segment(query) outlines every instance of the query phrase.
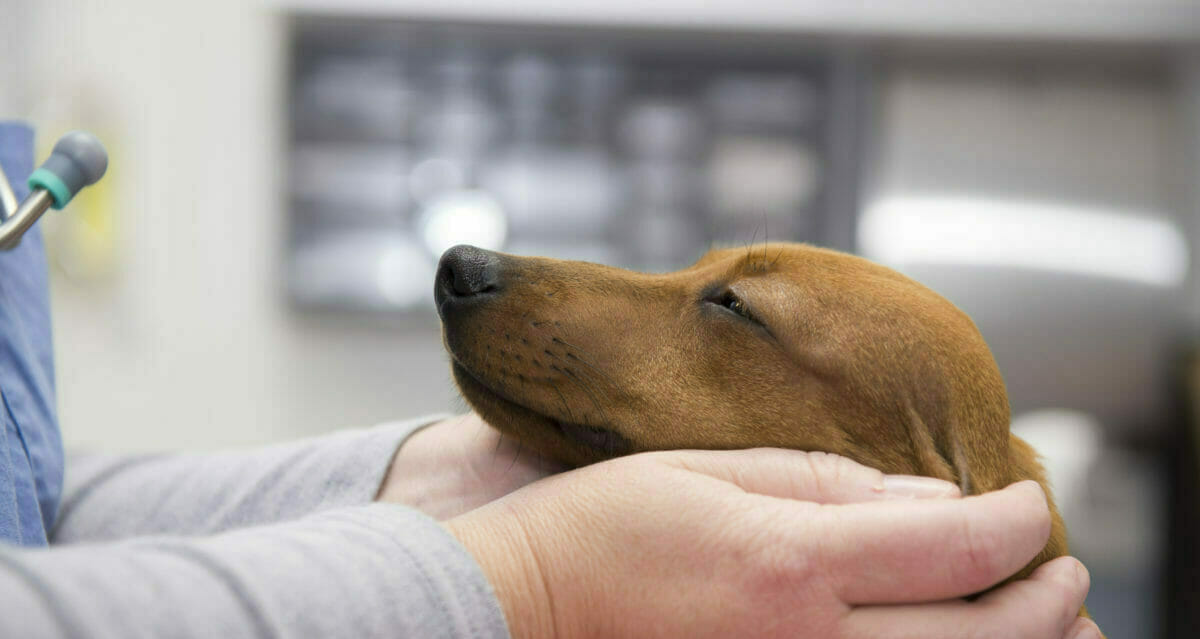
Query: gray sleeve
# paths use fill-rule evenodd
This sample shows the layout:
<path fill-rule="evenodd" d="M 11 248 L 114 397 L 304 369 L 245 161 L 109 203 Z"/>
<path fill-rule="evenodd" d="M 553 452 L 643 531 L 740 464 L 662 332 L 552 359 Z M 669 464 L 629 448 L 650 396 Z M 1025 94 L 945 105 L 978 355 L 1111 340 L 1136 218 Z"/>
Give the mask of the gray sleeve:
<path fill-rule="evenodd" d="M 249 450 L 213 453 L 134 456 L 95 455 L 72 455 L 67 459 L 64 492 L 50 540 L 54 544 L 109 540 L 148 534 L 209 534 L 234 528 L 289 520 L 326 509 L 372 502 L 399 446 L 411 433 L 443 417 L 432 416 Z"/>
<path fill-rule="evenodd" d="M 415 510 L 391 504 L 372 505 L 331 510 L 286 523 L 246 528 L 206 538 L 148 537 L 104 544 L 81 544 L 39 551 L 0 547 L 0 598 L 7 611 L 0 616 L 0 637 L 91 638 L 169 637 L 274 638 L 340 637 L 371 638 L 499 638 L 509 636 L 498 602 L 475 561 L 443 527 Z"/>

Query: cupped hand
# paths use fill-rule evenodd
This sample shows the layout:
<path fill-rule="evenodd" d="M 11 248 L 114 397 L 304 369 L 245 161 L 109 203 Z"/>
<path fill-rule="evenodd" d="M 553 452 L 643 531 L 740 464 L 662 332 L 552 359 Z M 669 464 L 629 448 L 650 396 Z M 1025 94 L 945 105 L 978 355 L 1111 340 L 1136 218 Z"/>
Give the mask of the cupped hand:
<path fill-rule="evenodd" d="M 678 451 L 642 454 L 601 463 L 545 479 L 445 523 L 480 563 L 497 593 L 514 637 L 521 639 L 592 637 L 738 637 L 841 638 L 1100 637 L 1094 623 L 1076 617 L 1089 587 L 1088 573 L 1075 558 L 1061 558 L 1043 565 L 1029 579 L 1005 585 L 969 602 L 961 597 L 987 590 L 1024 566 L 1045 545 L 1051 524 L 1044 495 L 1035 482 L 1021 482 L 1001 491 L 962 499 L 952 484 L 926 478 L 887 476 L 837 456 L 770 449 L 739 451 Z"/>
<path fill-rule="evenodd" d="M 561 464 L 547 460 L 491 427 L 473 412 L 432 424 L 411 435 L 400 448 L 394 458 L 377 496 L 376 500 L 400 503 L 416 508 L 437 519 L 450 518 L 492 501 L 547 475 L 565 470 Z"/>

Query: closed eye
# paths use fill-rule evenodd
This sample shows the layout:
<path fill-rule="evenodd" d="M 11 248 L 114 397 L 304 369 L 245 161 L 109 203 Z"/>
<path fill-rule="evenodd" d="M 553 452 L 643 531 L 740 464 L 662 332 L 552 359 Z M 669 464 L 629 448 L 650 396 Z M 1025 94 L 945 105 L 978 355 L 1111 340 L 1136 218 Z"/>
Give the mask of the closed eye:
<path fill-rule="evenodd" d="M 713 297 L 708 299 L 709 302 L 722 307 L 737 315 L 749 321 L 762 326 L 762 322 L 753 314 L 745 302 L 730 290 L 727 289 Z"/>

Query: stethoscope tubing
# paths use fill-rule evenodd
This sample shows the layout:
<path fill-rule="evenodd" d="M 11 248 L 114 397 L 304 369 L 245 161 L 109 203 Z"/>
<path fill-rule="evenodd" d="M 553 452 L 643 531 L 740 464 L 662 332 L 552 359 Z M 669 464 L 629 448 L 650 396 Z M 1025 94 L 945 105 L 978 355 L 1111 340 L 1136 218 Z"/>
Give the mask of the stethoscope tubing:
<path fill-rule="evenodd" d="M 16 213 L 18 206 L 18 202 L 13 189 L 2 166 L 0 166 L 0 223 L 4 222 Z"/>

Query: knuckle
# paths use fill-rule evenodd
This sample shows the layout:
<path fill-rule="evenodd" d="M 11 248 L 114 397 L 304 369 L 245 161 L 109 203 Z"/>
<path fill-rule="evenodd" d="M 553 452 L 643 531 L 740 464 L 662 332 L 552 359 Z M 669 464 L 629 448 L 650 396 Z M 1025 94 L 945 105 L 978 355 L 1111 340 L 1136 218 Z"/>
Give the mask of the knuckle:
<path fill-rule="evenodd" d="M 777 546 L 761 548 L 753 557 L 750 573 L 754 592 L 782 592 L 807 583 L 811 572 L 811 562 L 801 555 L 783 551 Z"/>
<path fill-rule="evenodd" d="M 1005 545 L 1004 539 L 1000 531 L 994 528 L 979 526 L 971 517 L 964 517 L 961 521 L 961 529 L 959 538 L 961 546 L 960 561 L 955 562 L 958 567 L 957 572 L 954 576 L 957 582 L 968 588 L 981 588 L 992 584 L 1009 575 L 1002 574 Z"/>
<path fill-rule="evenodd" d="M 812 451 L 805 454 L 813 471 L 832 478 L 836 478 L 845 472 L 848 459 L 836 454 L 820 451 Z"/>
<path fill-rule="evenodd" d="M 805 453 L 807 477 L 803 479 L 808 482 L 817 495 L 826 495 L 837 487 L 843 485 L 853 472 L 855 465 L 850 459 L 835 454 L 815 451 Z"/>
<path fill-rule="evenodd" d="M 824 489 L 823 482 L 821 453 L 814 453 L 810 452 L 805 454 L 804 458 L 805 462 L 805 472 L 800 480 L 808 484 L 815 490 L 817 494 L 822 494 Z"/>
<path fill-rule="evenodd" d="M 745 563 L 741 572 L 744 576 L 747 595 L 757 598 L 774 598 L 782 596 L 792 597 L 813 587 L 817 570 L 812 553 L 806 552 L 804 547 L 780 538 L 777 528 L 768 523 L 741 556 Z"/>

